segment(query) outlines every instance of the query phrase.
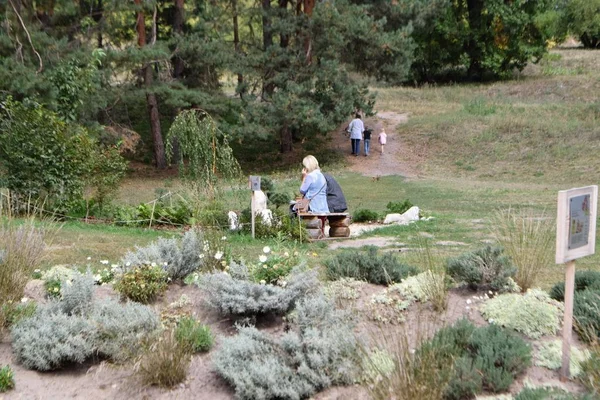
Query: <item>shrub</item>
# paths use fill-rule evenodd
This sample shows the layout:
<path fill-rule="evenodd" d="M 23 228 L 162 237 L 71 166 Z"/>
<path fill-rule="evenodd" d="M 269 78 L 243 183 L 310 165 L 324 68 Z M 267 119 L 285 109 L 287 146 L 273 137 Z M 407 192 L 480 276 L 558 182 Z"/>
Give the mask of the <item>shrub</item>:
<path fill-rule="evenodd" d="M 484 289 L 490 288 L 496 291 L 504 291 L 508 284 L 508 278 L 512 277 L 516 271 L 508 258 L 499 247 L 487 246 L 471 252 L 462 254 L 458 257 L 449 259 L 447 263 L 447 270 L 450 276 L 459 282 L 466 282 L 470 288 L 475 290 L 479 288 Z"/>
<path fill-rule="evenodd" d="M 165 387 L 171 387 L 184 381 L 186 377 L 191 359 L 190 354 L 182 343 L 176 339 L 175 334 L 171 331 L 165 331 L 158 339 L 145 350 L 136 366 L 136 372 L 144 384 Z"/>
<path fill-rule="evenodd" d="M 591 395 L 584 395 L 578 396 L 565 391 L 559 388 L 545 387 L 526 387 L 514 397 L 514 400 L 592 400 L 595 398 Z"/>
<path fill-rule="evenodd" d="M 262 284 L 253 282 L 247 267 L 243 263 L 237 264 L 232 262 L 228 272 L 217 272 L 200 275 L 197 285 L 207 294 L 207 303 L 224 314 L 251 315 L 262 314 L 271 312 L 280 313 L 285 313 L 293 307 L 296 301 L 310 293 L 315 291 L 319 284 L 315 270 L 302 271 L 298 268 L 293 270 L 286 281 L 280 281 L 279 286 L 268 284 Z"/>
<path fill-rule="evenodd" d="M 119 292 L 122 296 L 134 301 L 142 303 L 148 303 L 153 301 L 160 295 L 166 291 L 167 287 L 167 273 L 161 267 L 146 264 L 137 266 L 126 272 L 117 278 L 113 286 L 115 290 Z"/>
<path fill-rule="evenodd" d="M 197 220 L 198 224 L 205 227 L 212 228 L 222 229 L 228 227 L 229 225 L 228 211 L 226 210 L 224 205 L 220 202 L 216 201 L 212 201 L 201 208 L 198 212 L 197 216 Z"/>
<path fill-rule="evenodd" d="M 217 372 L 233 386 L 238 399 L 276 399 L 280 398 L 297 399 L 309 397 L 317 391 L 332 385 L 352 383 L 358 374 L 356 348 L 356 340 L 352 332 L 352 326 L 346 314 L 335 310 L 332 303 L 321 296 L 311 298 L 306 298 L 299 301 L 292 319 L 293 328 L 277 339 L 252 327 L 241 327 L 237 336 L 224 339 L 223 344 L 215 354 L 213 361 Z"/>
<path fill-rule="evenodd" d="M 555 223 L 544 215 L 536 215 L 530 211 L 515 212 L 514 210 L 509 209 L 497 212 L 493 222 L 493 232 L 496 239 L 517 268 L 515 279 L 520 288 L 524 291 L 534 286 L 541 271 L 554 263 L 554 254 L 553 250 L 555 234 Z"/>
<path fill-rule="evenodd" d="M 11 301 L 15 302 L 20 300 L 23 296 L 23 292 L 26 284 L 35 269 L 38 268 L 44 254 L 45 247 L 44 242 L 44 231 L 36 226 L 33 220 L 28 220 L 21 224 L 9 219 L 0 221 L 0 306 L 6 302 Z"/>
<path fill-rule="evenodd" d="M 562 340 L 555 340 L 541 343 L 539 348 L 535 355 L 535 365 L 544 367 L 553 370 L 560 370 L 562 363 Z M 587 349 L 582 351 L 571 345 L 570 362 L 570 370 L 571 376 L 576 377 L 581 374 L 581 364 L 590 357 L 590 353 Z"/>
<path fill-rule="evenodd" d="M 439 330 L 431 341 L 425 343 L 417 352 L 428 351 L 433 351 L 437 354 L 440 361 L 447 360 L 454 360 L 453 367 L 453 376 L 445 391 L 444 399 L 456 399 L 471 398 L 476 394 L 486 390 L 492 392 L 501 392 L 507 390 L 517 376 L 521 373 L 530 365 L 531 357 L 531 350 L 528 344 L 520 338 L 495 325 L 477 328 L 467 320 L 461 320 L 454 325 Z"/>
<path fill-rule="evenodd" d="M 448 301 L 448 292 L 449 286 L 445 267 L 439 255 L 433 252 L 428 239 L 421 238 L 422 241 L 419 246 L 418 256 L 422 267 L 426 273 L 426 279 L 422 280 L 421 289 L 431 303 L 435 311 L 441 312 L 446 309 Z"/>
<path fill-rule="evenodd" d="M 200 322 L 191 317 L 187 316 L 179 319 L 175 332 L 175 337 L 186 350 L 191 353 L 205 352 L 209 351 L 213 344 L 214 339 L 209 326 L 201 324 Z"/>
<path fill-rule="evenodd" d="M 88 310 L 91 305 L 92 299 L 94 292 L 95 282 L 94 278 L 90 273 L 84 274 L 77 272 L 70 281 L 65 281 L 62 285 L 61 291 L 62 297 L 61 303 L 62 311 L 66 314 L 81 314 Z"/>
<path fill-rule="evenodd" d="M 0 393 L 7 392 L 15 387 L 14 374 L 10 366 L 6 365 L 0 369 Z"/>
<path fill-rule="evenodd" d="M 339 278 L 341 279 L 328 283 L 324 290 L 325 294 L 331 298 L 337 301 L 351 300 L 355 300 L 359 298 L 362 288 L 365 284 L 365 282 L 356 280 L 353 278 Z"/>
<path fill-rule="evenodd" d="M 600 272 L 598 271 L 580 270 L 582 271 L 576 271 L 575 275 L 574 286 L 575 291 L 582 291 L 588 288 L 600 290 Z M 558 301 L 564 301 L 564 294 L 565 282 L 559 282 L 553 286 L 549 293 L 550 293 L 550 297 Z"/>
<path fill-rule="evenodd" d="M 575 327 L 578 331 L 583 339 L 587 341 L 593 341 L 600 337 L 600 290 L 595 290 L 588 289 L 579 292 L 575 292 L 573 309 L 573 313 L 575 321 Z"/>
<path fill-rule="evenodd" d="M 69 315 L 63 312 L 64 306 L 59 301 L 39 308 L 31 318 L 25 319 L 14 325 L 11 331 L 13 351 L 17 360 L 27 368 L 45 371 L 56 369 L 70 362 L 81 363 L 93 355 L 98 354 L 117 361 L 122 359 L 136 348 L 142 338 L 158 328 L 158 319 L 155 313 L 147 307 L 133 303 L 120 304 L 112 299 L 79 308 L 83 310 L 90 310 L 86 313 Z"/>
<path fill-rule="evenodd" d="M 396 213 L 403 214 L 409 209 L 414 206 L 408 199 L 403 200 L 405 201 L 399 202 L 388 202 L 387 206 L 386 207 L 388 212 L 391 213 Z"/>
<path fill-rule="evenodd" d="M 136 252 L 129 252 L 123 257 L 122 262 L 124 272 L 126 272 L 132 267 L 147 264 L 154 263 L 158 265 L 166 265 L 165 269 L 169 277 L 174 280 L 184 278 L 191 273 L 203 266 L 207 259 L 212 258 L 213 255 L 208 241 L 204 239 L 202 235 L 194 230 L 188 230 L 180 240 L 176 238 L 167 239 L 161 238 L 146 247 L 136 247 Z"/>
<path fill-rule="evenodd" d="M 354 250 L 341 252 L 334 257 L 325 261 L 325 265 L 328 279 L 335 280 L 344 277 L 349 277 L 370 282 L 376 284 L 390 284 L 394 282 L 398 282 L 407 277 L 416 273 L 416 268 L 403 264 L 392 254 L 387 252 L 382 255 L 377 255 L 377 248 L 371 245 L 366 252 L 358 251 Z"/>
<path fill-rule="evenodd" d="M 290 251 L 284 250 L 276 252 L 272 252 L 269 247 L 264 247 L 262 256 L 259 256 L 259 263 L 250 266 L 250 272 L 254 281 L 256 282 L 263 283 L 275 284 L 281 279 L 288 275 L 294 267 L 299 265 L 301 262 L 299 254 L 297 251 Z"/>
<path fill-rule="evenodd" d="M 10 301 L 0 306 L 0 321 L 3 321 L 2 325 L 0 325 L 0 329 L 12 326 L 22 320 L 30 317 L 34 315 L 37 308 L 36 303 L 32 301 L 28 301 L 16 303 Z"/>
<path fill-rule="evenodd" d="M 581 372 L 578 377 L 578 379 L 592 395 L 597 396 L 600 394 L 600 344 L 597 342 L 593 342 L 591 348 L 590 357 L 580 363 Z"/>
<path fill-rule="evenodd" d="M 371 222 L 379 220 L 380 217 L 378 213 L 374 211 L 366 209 L 358 209 L 353 215 L 353 222 Z"/>
<path fill-rule="evenodd" d="M 544 335 L 554 335 L 559 328 L 564 308 L 562 304 L 550 298 L 547 293 L 537 289 L 530 289 L 524 295 L 516 294 L 503 294 L 488 300 L 481 307 L 481 312 L 491 323 L 510 328 L 522 333 L 531 338 L 536 339 Z"/>
<path fill-rule="evenodd" d="M 41 275 L 41 279 L 44 280 L 44 285 L 47 295 L 50 297 L 58 298 L 61 297 L 61 290 L 63 282 L 70 282 L 73 278 L 77 272 L 73 269 L 66 267 L 62 265 L 57 265 L 45 271 Z"/>

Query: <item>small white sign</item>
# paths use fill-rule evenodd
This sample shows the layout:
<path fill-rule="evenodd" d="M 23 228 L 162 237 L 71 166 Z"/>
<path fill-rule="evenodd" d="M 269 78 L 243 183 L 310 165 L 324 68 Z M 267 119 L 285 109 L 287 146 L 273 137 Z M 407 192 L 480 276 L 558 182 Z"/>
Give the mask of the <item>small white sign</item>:
<path fill-rule="evenodd" d="M 595 247 L 597 208 L 598 186 L 594 185 L 586 187 L 573 189 L 558 192 L 556 251 L 556 263 L 560 264 L 595 253 Z"/>

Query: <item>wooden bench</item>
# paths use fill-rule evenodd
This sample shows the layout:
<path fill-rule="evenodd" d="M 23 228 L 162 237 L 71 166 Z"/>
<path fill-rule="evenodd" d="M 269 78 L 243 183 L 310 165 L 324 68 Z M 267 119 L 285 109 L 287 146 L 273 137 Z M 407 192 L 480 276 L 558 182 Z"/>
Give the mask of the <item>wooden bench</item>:
<path fill-rule="evenodd" d="M 350 215 L 349 213 L 312 213 L 298 213 L 298 215 L 304 224 L 305 224 L 307 233 L 310 239 L 321 239 L 325 238 L 324 229 L 325 221 L 328 221 L 330 226 L 329 237 L 336 238 L 350 236 L 350 230 L 349 226 L 351 222 Z"/>

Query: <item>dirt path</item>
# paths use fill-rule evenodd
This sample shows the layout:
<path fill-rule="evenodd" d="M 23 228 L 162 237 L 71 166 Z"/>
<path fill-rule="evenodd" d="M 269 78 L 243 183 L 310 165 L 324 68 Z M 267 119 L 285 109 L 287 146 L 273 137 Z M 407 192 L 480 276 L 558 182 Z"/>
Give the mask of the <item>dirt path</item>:
<path fill-rule="evenodd" d="M 390 175 L 399 175 L 409 178 L 416 178 L 418 174 L 416 166 L 417 157 L 408 147 L 404 146 L 400 133 L 401 125 L 408 121 L 408 114 L 385 111 L 364 120 L 365 126 L 373 129 L 370 153 L 368 157 L 364 157 L 364 142 L 361 140 L 361 156 L 354 156 L 350 155 L 351 146 L 350 139 L 343 134 L 336 135 L 333 145 L 347 153 L 346 159 L 351 171 L 367 176 L 376 177 Z M 387 142 L 384 155 L 379 152 L 381 148 L 378 142 L 378 136 L 383 127 L 387 134 Z"/>

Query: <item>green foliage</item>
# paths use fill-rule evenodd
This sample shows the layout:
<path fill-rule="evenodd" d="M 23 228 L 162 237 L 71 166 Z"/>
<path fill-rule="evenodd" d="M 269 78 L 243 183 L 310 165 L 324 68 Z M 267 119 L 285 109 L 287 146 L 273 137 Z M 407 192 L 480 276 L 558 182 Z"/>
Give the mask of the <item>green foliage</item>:
<path fill-rule="evenodd" d="M 223 314 L 246 315 L 253 315 L 269 313 L 284 313 L 290 310 L 298 300 L 317 290 L 318 282 L 315 270 L 302 271 L 299 267 L 293 270 L 286 281 L 279 281 L 277 285 L 254 283 L 248 267 L 241 263 L 232 262 L 228 271 L 203 274 L 198 277 L 197 285 L 207 294 L 207 303 Z"/>
<path fill-rule="evenodd" d="M 225 339 L 213 358 L 216 371 L 234 387 L 238 399 L 269 399 L 284 398 L 297 399 L 309 397 L 319 390 L 334 385 L 340 385 L 352 383 L 358 373 L 356 347 L 357 343 L 352 331 L 352 326 L 347 315 L 335 310 L 332 303 L 319 296 L 306 298 L 298 302 L 290 330 L 279 337 L 273 337 L 252 327 L 240 327 L 238 335 Z"/>
<path fill-rule="evenodd" d="M 142 264 L 135 266 L 126 272 L 116 278 L 112 287 L 124 297 L 137 302 L 144 303 L 149 303 L 153 301 L 159 296 L 167 290 L 167 273 L 160 266 L 149 264 Z"/>
<path fill-rule="evenodd" d="M 593 396 L 585 395 L 578 396 L 565 391 L 559 388 L 546 387 L 542 387 L 534 388 L 526 387 L 514 397 L 514 400 L 591 400 L 594 398 Z"/>
<path fill-rule="evenodd" d="M 427 351 L 434 347 L 440 359 L 454 359 L 454 375 L 446 389 L 445 399 L 458 399 L 471 398 L 484 390 L 496 393 L 506 391 L 517 376 L 523 372 L 531 363 L 531 350 L 528 344 L 517 336 L 508 332 L 496 325 L 477 328 L 466 320 L 461 320 L 452 326 L 446 327 L 438 331 L 431 341 L 425 343 L 417 352 Z"/>
<path fill-rule="evenodd" d="M 184 177 L 193 187 L 202 192 L 206 191 L 209 195 L 213 196 L 218 177 L 236 177 L 241 171 L 238 163 L 234 156 L 226 135 L 222 132 L 209 114 L 199 110 L 187 110 L 181 112 L 175 119 L 167 135 L 167 157 L 172 157 L 173 152 L 172 141 L 176 139 L 178 141 L 181 154 L 179 168 Z M 183 163 L 184 158 L 188 161 Z"/>
<path fill-rule="evenodd" d="M 457 257 L 448 259 L 447 264 L 447 270 L 449 275 L 458 282 L 464 282 L 468 284 L 471 289 L 487 289 L 488 287 L 499 292 L 506 291 L 509 282 L 508 279 L 512 277 L 516 271 L 509 259 L 504 253 L 502 248 L 489 246 L 484 247 L 468 253 L 464 253 Z"/>
<path fill-rule="evenodd" d="M 359 209 L 354 213 L 352 218 L 354 222 L 374 222 L 378 221 L 380 217 L 378 213 L 374 211 L 366 209 Z"/>
<path fill-rule="evenodd" d="M 574 286 L 575 292 L 583 291 L 589 288 L 595 290 L 600 290 L 600 271 L 582 270 L 577 270 L 575 274 Z M 558 301 L 564 301 L 564 292 L 565 282 L 560 282 L 555 284 L 552 288 L 549 293 L 550 297 Z"/>
<path fill-rule="evenodd" d="M 366 251 L 344 251 L 325 261 L 325 265 L 328 279 L 335 280 L 344 277 L 349 277 L 377 284 L 389 284 L 400 281 L 416 273 L 416 268 L 401 263 L 393 254 L 386 252 L 382 255 L 378 255 L 376 247 L 372 246 Z"/>
<path fill-rule="evenodd" d="M 10 366 L 6 365 L 0 369 L 0 393 L 7 392 L 15 387 L 14 374 Z"/>
<path fill-rule="evenodd" d="M 522 70 L 530 60 L 538 60 L 546 51 L 545 38 L 536 23 L 536 17 L 546 10 L 546 0 L 540 0 L 521 2 L 506 2 L 499 0 L 478 0 L 467 2 L 459 2 L 445 1 L 437 3 L 438 7 L 429 21 L 416 27 L 413 37 L 417 43 L 412 71 L 413 78 L 418 81 L 426 81 L 456 77 L 465 77 L 471 80 L 479 80 L 488 77 L 510 77 L 514 69 Z"/>
<path fill-rule="evenodd" d="M 583 291 L 575 292 L 573 310 L 573 314 L 575 321 L 575 326 L 584 340 L 589 341 L 597 340 L 600 336 L 600 290 L 595 290 L 587 289 Z"/>
<path fill-rule="evenodd" d="M 91 306 L 95 287 L 95 281 L 89 270 L 85 275 L 78 272 L 73 276 L 72 280 L 63 281 L 61 288 L 61 300 L 60 304 L 63 312 L 68 315 L 77 314 L 82 314 L 90 310 L 86 309 Z"/>
<path fill-rule="evenodd" d="M 535 354 L 535 365 L 544 367 L 553 370 L 560 370 L 562 363 L 562 340 L 554 340 L 547 342 L 542 342 Z M 576 377 L 580 375 L 581 371 L 581 364 L 591 357 L 590 351 L 586 350 L 581 350 L 571 345 L 570 362 L 570 372 L 571 376 Z"/>
<path fill-rule="evenodd" d="M 264 284 L 277 284 L 281 279 L 286 277 L 291 272 L 293 268 L 301 264 L 301 258 L 298 251 L 283 248 L 277 251 L 272 251 L 268 246 L 262 249 L 264 254 L 259 256 L 258 263 L 252 263 L 249 265 L 250 273 L 255 282 L 258 282 Z"/>
<path fill-rule="evenodd" d="M 564 24 L 567 26 L 569 31 L 580 39 L 584 47 L 594 49 L 600 48 L 600 20 L 598 16 L 600 13 L 600 0 L 571 0 L 566 3 L 565 11 L 563 17 L 565 20 Z"/>
<path fill-rule="evenodd" d="M 2 323 L 0 326 L 0 331 L 3 328 L 8 328 L 22 320 L 30 317 L 34 315 L 36 311 L 37 307 L 36 303 L 32 301 L 28 301 L 16 303 L 10 301 L 5 303 L 0 306 L 0 320 Z"/>
<path fill-rule="evenodd" d="M 46 293 L 49 297 L 60 298 L 61 294 L 62 284 L 68 282 L 72 281 L 77 272 L 73 269 L 66 267 L 62 265 L 57 265 L 45 271 L 41 274 L 41 278 L 44 282 L 44 286 Z"/>
<path fill-rule="evenodd" d="M 554 335 L 559 328 L 564 308 L 562 304 L 550 298 L 547 293 L 538 289 L 530 289 L 524 295 L 507 293 L 488 300 L 480 307 L 482 313 L 491 323 L 515 330 L 522 333 L 531 338 L 536 339 L 546 335 Z"/>
<path fill-rule="evenodd" d="M 399 202 L 389 202 L 386 206 L 388 213 L 397 213 L 402 214 L 415 205 L 407 199 L 403 200 L 405 201 Z"/>
<path fill-rule="evenodd" d="M 116 184 L 124 175 L 125 163 L 115 149 L 101 150 L 83 127 L 60 120 L 57 115 L 36 104 L 19 103 L 9 98 L 0 105 L 0 162 L 5 172 L 0 185 L 10 188 L 17 197 L 47 200 L 53 206 L 65 206 L 70 201 L 81 199 L 85 185 L 90 182 L 96 188 L 96 195 L 102 202 L 116 188 Z"/>
<path fill-rule="evenodd" d="M 177 340 L 187 351 L 191 353 L 206 352 L 210 350 L 214 342 L 214 338 L 209 326 L 201 324 L 200 322 L 189 316 L 179 319 L 175 332 L 175 336 Z"/>
<path fill-rule="evenodd" d="M 581 373 L 578 378 L 578 379 L 594 397 L 600 394 L 600 347 L 597 341 L 592 344 L 589 358 L 580 363 Z"/>
<path fill-rule="evenodd" d="M 189 366 L 191 359 L 190 354 L 186 346 L 177 338 L 175 333 L 171 331 L 165 331 L 159 338 L 146 349 L 140 358 L 136 366 L 136 372 L 144 384 L 165 387 L 172 387 L 184 381 L 187 376 Z"/>
<path fill-rule="evenodd" d="M 201 226 L 209 228 L 223 229 L 229 226 L 228 215 L 226 210 L 224 204 L 218 201 L 213 200 L 207 204 L 203 205 L 197 212 L 197 223 Z"/>

